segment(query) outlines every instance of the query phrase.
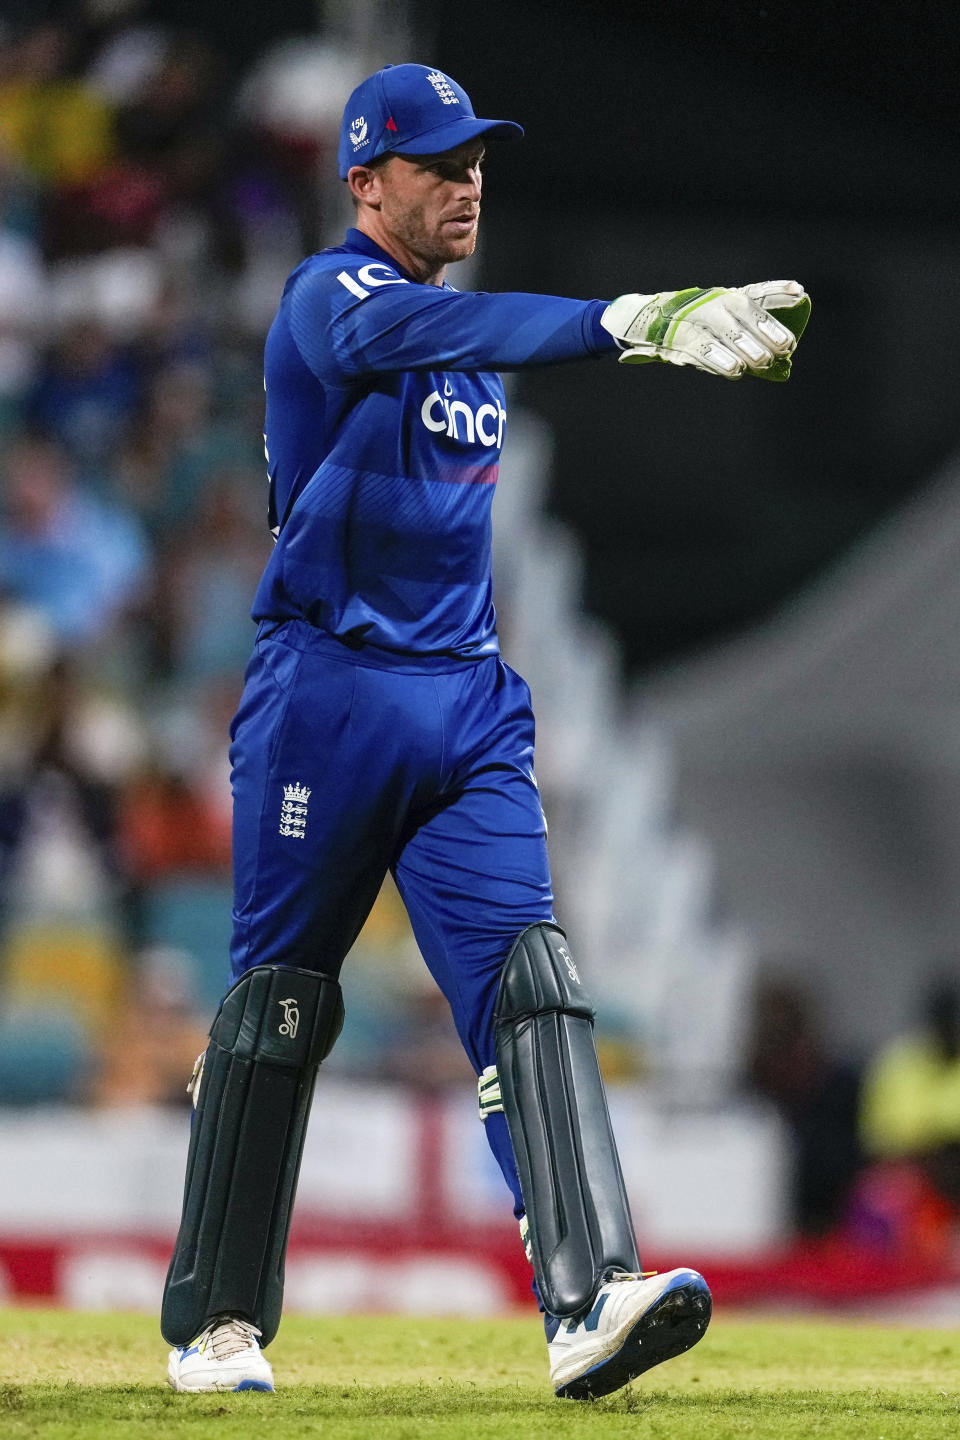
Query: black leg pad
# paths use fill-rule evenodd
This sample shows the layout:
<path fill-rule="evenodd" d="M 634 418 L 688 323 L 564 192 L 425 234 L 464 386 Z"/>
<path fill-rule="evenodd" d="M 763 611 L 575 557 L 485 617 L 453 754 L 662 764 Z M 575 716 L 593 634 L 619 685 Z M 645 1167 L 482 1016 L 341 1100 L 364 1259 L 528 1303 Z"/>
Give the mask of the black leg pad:
<path fill-rule="evenodd" d="M 559 926 L 539 923 L 521 933 L 505 962 L 496 1009 L 497 1064 L 503 1105 L 516 1158 L 528 1223 L 534 1273 L 544 1306 L 555 1316 L 576 1316 L 588 1309 L 608 1267 L 638 1272 L 640 1261 L 593 1038 L 593 1011 Z"/>
<path fill-rule="evenodd" d="M 281 1316 L 287 1239 L 317 1067 L 333 1047 L 343 1023 L 343 1004 L 339 982 L 323 973 L 272 965 L 251 968 L 227 993 L 212 1027 L 202 1069 L 188 1157 L 182 1220 L 165 1287 L 161 1318 L 162 1335 L 171 1345 L 188 1345 L 212 1316 L 229 1312 L 248 1319 L 261 1330 L 264 1347 L 274 1338 Z"/>

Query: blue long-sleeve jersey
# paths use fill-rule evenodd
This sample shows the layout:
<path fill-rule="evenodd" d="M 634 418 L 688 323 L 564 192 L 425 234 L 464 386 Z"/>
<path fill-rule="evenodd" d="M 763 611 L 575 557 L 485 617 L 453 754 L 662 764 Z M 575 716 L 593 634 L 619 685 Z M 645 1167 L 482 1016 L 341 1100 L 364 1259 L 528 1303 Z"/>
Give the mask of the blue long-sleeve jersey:
<path fill-rule="evenodd" d="M 351 229 L 344 245 L 310 256 L 290 275 L 265 350 L 266 434 L 270 488 L 270 522 L 278 541 L 255 597 L 253 615 L 258 620 L 301 618 L 355 647 L 371 645 L 400 656 L 480 657 L 498 651 L 491 579 L 491 508 L 506 420 L 505 394 L 498 372 L 612 351 L 616 344 L 598 322 L 605 303 L 517 293 L 483 294 L 419 284 L 364 233 Z"/>

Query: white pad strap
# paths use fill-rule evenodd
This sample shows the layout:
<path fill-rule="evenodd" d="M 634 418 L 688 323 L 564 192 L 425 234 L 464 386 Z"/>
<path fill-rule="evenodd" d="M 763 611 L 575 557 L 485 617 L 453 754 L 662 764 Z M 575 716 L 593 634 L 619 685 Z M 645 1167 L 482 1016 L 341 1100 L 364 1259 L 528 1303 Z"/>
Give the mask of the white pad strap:
<path fill-rule="evenodd" d="M 498 1112 L 503 1113 L 503 1108 L 499 1076 L 496 1065 L 492 1065 L 485 1068 L 479 1077 L 478 1092 L 479 1118 L 485 1122 L 489 1115 Z"/>

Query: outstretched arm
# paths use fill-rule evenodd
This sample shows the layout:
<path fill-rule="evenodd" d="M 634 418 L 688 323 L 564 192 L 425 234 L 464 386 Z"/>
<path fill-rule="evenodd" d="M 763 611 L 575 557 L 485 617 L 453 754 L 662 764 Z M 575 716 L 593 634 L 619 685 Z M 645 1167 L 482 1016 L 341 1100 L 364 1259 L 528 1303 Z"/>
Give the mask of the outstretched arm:
<path fill-rule="evenodd" d="M 807 297 L 794 281 L 734 290 L 691 290 L 646 296 L 625 295 L 610 303 L 524 293 L 463 293 L 409 281 L 391 266 L 337 257 L 337 266 L 308 269 L 294 277 L 285 296 L 293 339 L 307 364 L 320 379 L 336 384 L 371 374 L 427 369 L 508 371 L 619 351 L 623 364 L 662 359 L 733 377 L 747 371 L 785 380 L 797 335 L 776 319 L 795 306 L 798 316 Z"/>

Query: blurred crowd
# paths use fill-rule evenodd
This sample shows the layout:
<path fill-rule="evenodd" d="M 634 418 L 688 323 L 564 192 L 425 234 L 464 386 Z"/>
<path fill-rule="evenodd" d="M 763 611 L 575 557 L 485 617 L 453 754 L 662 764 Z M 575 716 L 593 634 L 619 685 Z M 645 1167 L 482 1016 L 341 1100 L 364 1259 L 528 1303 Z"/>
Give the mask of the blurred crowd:
<path fill-rule="evenodd" d="M 772 1104 L 781 1115 L 792 1148 L 791 1218 L 795 1231 L 809 1239 L 873 1250 L 879 1257 L 908 1254 L 929 1262 L 955 1262 L 960 1252 L 960 961 L 946 956 L 919 985 L 915 1023 L 861 1063 L 835 1056 L 810 982 L 810 965 L 776 966 L 760 976 L 755 992 L 744 1078 L 750 1092 Z"/>
<path fill-rule="evenodd" d="M 0 31 L 0 1103 L 187 1104 L 185 1085 L 225 982 L 231 906 L 228 731 L 253 637 L 249 603 L 268 551 L 262 432 L 262 340 L 288 270 L 342 228 L 338 196 L 325 181 L 343 98 L 364 68 L 316 35 L 277 45 L 246 71 L 232 70 L 202 36 L 158 25 L 139 0 L 88 1 Z M 932 984 L 918 1030 L 863 1066 L 832 1059 L 801 970 L 759 980 L 744 1075 L 748 1091 L 778 1109 L 793 1145 L 793 1224 L 806 1236 L 841 1235 L 884 1249 L 908 1245 L 935 1256 L 954 1243 L 960 1211 L 960 995 L 954 970 Z M 443 1002 L 420 963 L 397 893 L 388 883 L 351 958 L 350 1023 L 328 1064 L 332 1069 L 431 1089 L 471 1079 Z M 615 1078 L 637 1076 L 635 1060 L 610 1055 Z"/>
<path fill-rule="evenodd" d="M 0 1101 L 185 1102 L 187 1078 L 226 980 L 231 895 L 228 729 L 254 636 L 249 603 L 269 550 L 262 436 L 262 344 L 285 277 L 302 256 L 325 241 L 342 220 L 321 179 L 354 65 L 316 35 L 279 43 L 245 71 L 233 70 L 201 35 L 159 25 L 138 0 L 89 1 L 0 29 Z M 410 1038 L 436 1035 L 424 1083 L 470 1072 L 428 999 L 399 901 L 387 890 L 355 956 L 351 1025 L 334 1064 L 369 1075 L 410 1073 Z"/>

